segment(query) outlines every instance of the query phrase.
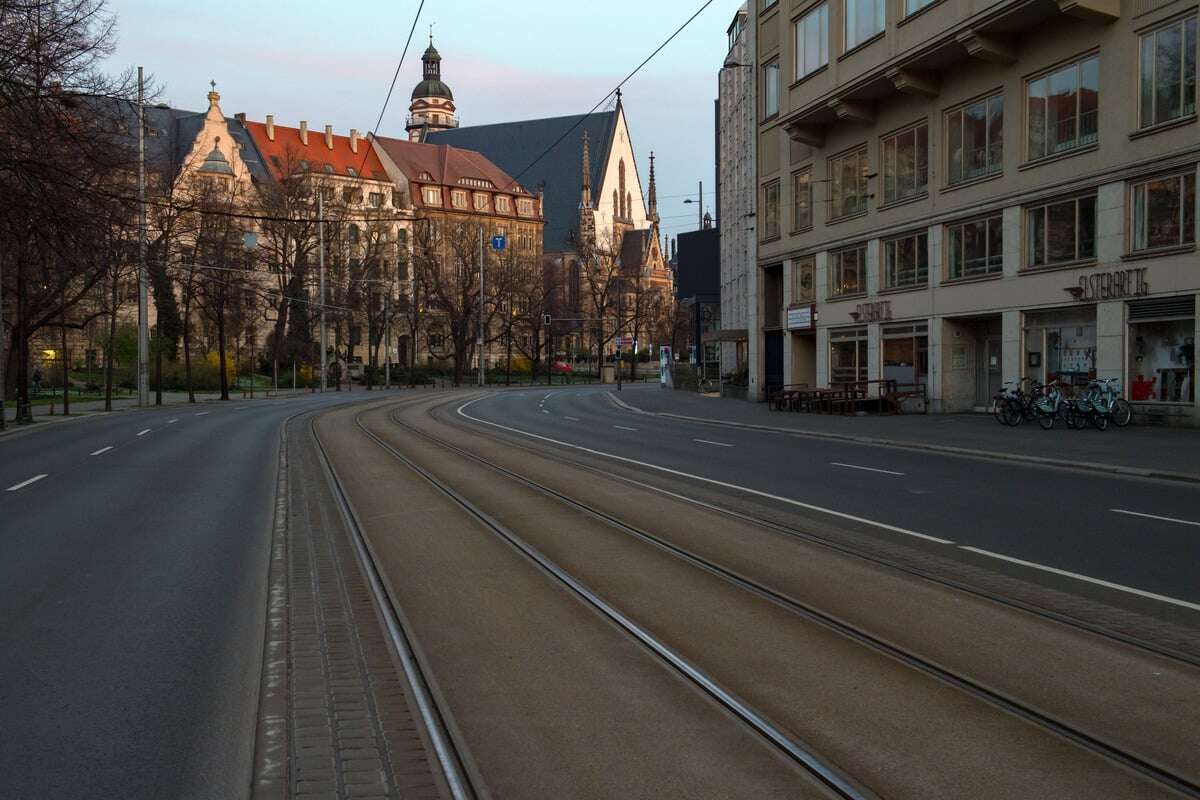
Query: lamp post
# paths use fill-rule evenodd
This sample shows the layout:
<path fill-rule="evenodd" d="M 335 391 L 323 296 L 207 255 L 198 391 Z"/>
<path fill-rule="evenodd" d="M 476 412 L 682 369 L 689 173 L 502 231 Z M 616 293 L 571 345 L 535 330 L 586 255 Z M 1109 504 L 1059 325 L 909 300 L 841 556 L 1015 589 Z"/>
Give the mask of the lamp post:
<path fill-rule="evenodd" d="M 321 375 L 320 385 L 322 394 L 327 390 L 327 359 L 326 296 L 326 285 L 323 210 L 323 187 L 318 187 L 318 244 L 319 266 L 320 320 L 319 340 Z"/>
<path fill-rule="evenodd" d="M 696 203 L 698 206 L 698 213 L 699 225 L 698 229 L 703 229 L 703 216 L 704 212 L 703 207 L 703 182 L 699 181 L 699 189 L 698 198 L 694 200 L 690 198 L 683 200 L 684 204 L 691 204 Z"/>

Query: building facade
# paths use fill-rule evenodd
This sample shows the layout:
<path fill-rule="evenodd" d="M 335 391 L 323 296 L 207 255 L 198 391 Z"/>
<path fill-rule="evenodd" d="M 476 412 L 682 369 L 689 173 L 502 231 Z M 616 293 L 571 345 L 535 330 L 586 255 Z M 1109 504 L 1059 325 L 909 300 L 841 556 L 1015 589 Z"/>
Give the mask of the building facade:
<path fill-rule="evenodd" d="M 760 361 L 761 338 L 750 333 L 759 329 L 756 299 L 758 291 L 754 208 L 757 192 L 755 157 L 757 133 L 755 64 L 754 59 L 756 25 L 752 24 L 748 6 L 743 4 L 727 31 L 729 49 L 723 66 L 718 74 L 717 130 L 718 166 L 718 229 L 720 233 L 720 373 L 739 385 L 745 379 L 748 398 L 758 399 L 761 393 L 760 373 L 749 366 Z"/>
<path fill-rule="evenodd" d="M 754 365 L 766 386 L 888 379 L 926 386 L 932 411 L 982 409 L 1003 383 L 1026 378 L 1083 383 L 1092 378 L 1115 378 L 1142 416 L 1200 425 L 1195 394 L 1196 298 L 1200 291 L 1196 191 L 1200 146 L 1196 109 L 1197 7 L 1159 0 L 1065 0 L 1037 4 L 860 0 L 757 0 L 759 256 L 762 359 Z"/>

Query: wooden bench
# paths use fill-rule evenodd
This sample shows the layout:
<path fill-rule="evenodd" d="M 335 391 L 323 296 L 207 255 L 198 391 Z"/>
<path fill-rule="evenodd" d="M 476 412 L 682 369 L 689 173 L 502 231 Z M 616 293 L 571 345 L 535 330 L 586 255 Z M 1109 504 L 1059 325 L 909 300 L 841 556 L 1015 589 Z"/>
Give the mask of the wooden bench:
<path fill-rule="evenodd" d="M 798 404 L 800 397 L 808 388 L 808 384 L 793 384 L 775 388 L 769 395 L 769 408 L 773 410 L 787 410 L 794 411 L 798 410 Z"/>
<path fill-rule="evenodd" d="M 896 414 L 903 413 L 903 401 L 913 399 L 920 399 L 922 404 L 922 413 L 928 413 L 928 403 L 927 388 L 925 384 L 903 384 L 895 383 L 882 397 L 885 413 Z"/>

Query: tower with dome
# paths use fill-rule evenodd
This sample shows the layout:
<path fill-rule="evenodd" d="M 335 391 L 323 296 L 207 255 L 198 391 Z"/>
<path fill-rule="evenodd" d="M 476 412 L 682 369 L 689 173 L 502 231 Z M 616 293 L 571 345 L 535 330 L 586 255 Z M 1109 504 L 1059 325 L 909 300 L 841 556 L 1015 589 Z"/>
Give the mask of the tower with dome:
<path fill-rule="evenodd" d="M 448 86 L 441 79 L 441 57 L 433 43 L 431 34 L 429 45 L 423 55 L 423 80 L 413 89 L 406 128 L 410 142 L 424 141 L 427 134 L 458 128 L 458 122 L 453 94 Z"/>

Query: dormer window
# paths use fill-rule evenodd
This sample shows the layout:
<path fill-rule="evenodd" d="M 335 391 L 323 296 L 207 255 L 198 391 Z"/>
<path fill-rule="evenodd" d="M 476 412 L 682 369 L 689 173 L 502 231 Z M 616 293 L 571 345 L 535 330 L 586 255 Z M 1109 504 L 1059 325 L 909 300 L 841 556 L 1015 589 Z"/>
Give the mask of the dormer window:
<path fill-rule="evenodd" d="M 426 187 L 423 191 L 423 197 L 426 205 L 436 206 L 440 206 L 442 203 L 441 189 L 436 187 Z"/>
<path fill-rule="evenodd" d="M 326 174 L 333 174 L 334 170 L 332 165 L 328 163 L 325 163 L 323 169 Z"/>
<path fill-rule="evenodd" d="M 507 196 L 497 196 L 495 201 L 496 205 L 496 211 L 500 213 L 511 213 L 510 200 Z"/>
<path fill-rule="evenodd" d="M 483 193 L 475 193 L 473 196 L 474 206 L 475 210 L 480 211 L 486 210 L 488 206 L 488 195 Z"/>
<path fill-rule="evenodd" d="M 456 208 L 466 208 L 468 204 L 467 198 L 467 194 L 465 191 L 457 190 L 452 190 L 452 205 Z"/>
<path fill-rule="evenodd" d="M 307 160 L 300 160 L 299 163 L 300 169 L 304 172 L 310 172 L 310 166 Z"/>
<path fill-rule="evenodd" d="M 352 167 L 347 167 L 346 170 L 348 176 L 353 177 L 357 177 L 358 175 L 356 170 Z"/>
<path fill-rule="evenodd" d="M 525 216 L 533 215 L 533 203 L 532 199 L 522 198 L 517 201 L 518 214 Z"/>

